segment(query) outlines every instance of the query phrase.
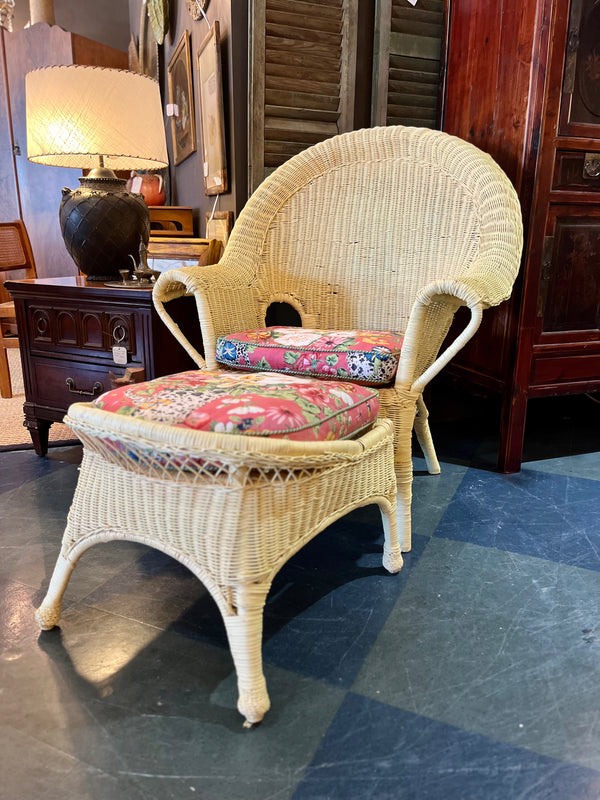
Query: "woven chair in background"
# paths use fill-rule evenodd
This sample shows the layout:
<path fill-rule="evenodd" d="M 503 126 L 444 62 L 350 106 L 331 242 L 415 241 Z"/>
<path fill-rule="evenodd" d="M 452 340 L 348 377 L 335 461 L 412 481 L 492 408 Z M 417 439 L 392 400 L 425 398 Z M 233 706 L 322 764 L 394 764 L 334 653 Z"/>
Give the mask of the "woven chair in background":
<path fill-rule="evenodd" d="M 412 478 L 411 436 L 414 428 L 431 474 L 439 471 L 422 396 L 425 386 L 476 332 L 484 309 L 508 299 L 519 267 L 522 247 L 522 223 L 518 198 L 507 177 L 491 157 L 469 143 L 439 131 L 397 126 L 361 130 L 333 137 L 298 154 L 272 173 L 250 198 L 238 220 L 220 262 L 216 266 L 177 269 L 162 273 L 153 292 L 158 313 L 201 368 L 217 369 L 216 350 L 218 337 L 264 328 L 267 309 L 274 302 L 288 303 L 299 313 L 303 327 L 329 331 L 354 329 L 403 332 L 404 337 L 395 380 L 380 390 L 381 413 L 393 421 L 395 434 L 395 467 L 398 484 L 398 521 L 403 551 L 411 549 L 410 511 Z M 196 296 L 205 355 L 204 359 L 172 320 L 165 303 L 189 292 Z M 439 354 L 457 308 L 467 305 L 472 315 L 461 335 Z"/>
<path fill-rule="evenodd" d="M 4 282 L 9 279 L 17 280 L 36 277 L 35 266 L 31 247 L 25 225 L 21 220 L 8 223 L 0 223 L 0 395 L 4 398 L 12 398 L 12 388 L 8 361 L 7 348 L 19 348 L 19 342 L 16 333 L 16 324 L 15 309 L 9 293 L 4 288 Z"/>

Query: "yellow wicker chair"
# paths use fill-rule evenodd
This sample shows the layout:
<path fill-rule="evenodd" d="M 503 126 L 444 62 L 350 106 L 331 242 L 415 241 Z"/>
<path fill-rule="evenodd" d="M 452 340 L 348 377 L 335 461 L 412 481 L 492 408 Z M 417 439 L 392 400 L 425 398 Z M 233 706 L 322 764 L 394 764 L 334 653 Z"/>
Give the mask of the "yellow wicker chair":
<path fill-rule="evenodd" d="M 178 269 L 162 273 L 154 289 L 156 310 L 200 367 L 216 369 L 215 352 L 217 337 L 263 327 L 269 304 L 284 301 L 298 310 L 304 328 L 359 329 L 403 331 L 405 336 L 395 383 L 380 390 L 382 413 L 393 421 L 395 432 L 395 466 L 398 485 L 398 522 L 402 550 L 410 550 L 410 511 L 412 476 L 411 439 L 413 424 L 431 473 L 439 472 L 422 396 L 425 386 L 476 332 L 484 309 L 508 299 L 519 267 L 522 245 L 522 226 L 519 202 L 510 181 L 492 158 L 467 142 L 439 131 L 398 126 L 366 129 L 337 136 L 309 148 L 279 167 L 255 192 L 240 215 L 221 261 L 215 266 Z M 170 317 L 164 304 L 186 293 L 195 294 L 201 327 L 205 358 L 193 347 Z M 472 315 L 466 328 L 440 356 L 439 352 L 457 308 L 467 305 Z"/>

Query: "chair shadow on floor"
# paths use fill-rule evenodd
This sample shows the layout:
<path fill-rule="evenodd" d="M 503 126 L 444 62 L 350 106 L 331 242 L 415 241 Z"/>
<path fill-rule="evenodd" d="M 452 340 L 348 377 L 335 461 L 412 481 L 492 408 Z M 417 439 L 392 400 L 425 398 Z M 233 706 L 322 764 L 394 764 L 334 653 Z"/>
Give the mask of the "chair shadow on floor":
<path fill-rule="evenodd" d="M 74 690 L 82 701 L 102 700 L 110 687 L 110 702 L 127 705 L 132 692 L 149 705 L 168 696 L 174 704 L 181 703 L 187 715 L 241 732 L 240 716 L 236 709 L 236 679 L 223 622 L 215 602 L 197 578 L 181 564 L 158 550 L 144 547 L 138 560 L 114 573 L 105 583 L 82 600 L 70 600 L 67 589 L 62 626 L 40 634 L 39 643 L 61 673 L 67 691 Z M 266 671 L 275 666 L 313 678 L 323 678 L 335 685 L 348 687 L 401 591 L 411 567 L 422 548 L 416 536 L 415 551 L 406 555 L 404 569 L 397 575 L 390 575 L 381 565 L 383 530 L 377 505 L 357 509 L 328 528 L 290 559 L 275 577 L 264 612 L 263 651 Z M 108 650 L 134 649 L 131 658 L 98 682 L 75 665 L 70 639 L 82 626 Z M 141 647 L 131 645 L 128 629 L 151 630 L 151 638 Z M 278 699 L 265 719 L 275 725 L 284 704 Z M 99 550 L 121 544 L 112 542 L 86 551 L 80 562 L 91 561 Z M 347 650 L 361 640 L 353 663 L 348 663 Z M 156 605 L 167 605 L 167 611 L 157 624 Z M 34 597 L 36 605 L 44 596 L 45 586 Z M 164 677 L 156 682 L 157 662 Z M 275 678 L 272 695 L 278 690 Z M 164 706 L 164 713 L 175 713 Z M 365 621 L 373 624 L 365 630 Z"/>

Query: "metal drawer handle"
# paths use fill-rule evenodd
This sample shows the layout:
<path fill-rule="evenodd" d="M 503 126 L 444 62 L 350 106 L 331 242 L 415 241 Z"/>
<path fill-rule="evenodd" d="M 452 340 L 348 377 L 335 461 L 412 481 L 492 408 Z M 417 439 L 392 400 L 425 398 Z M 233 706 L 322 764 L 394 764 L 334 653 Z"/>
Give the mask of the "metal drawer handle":
<path fill-rule="evenodd" d="M 583 176 L 585 178 L 592 178 L 592 179 L 600 177 L 600 153 L 586 153 L 584 161 Z"/>
<path fill-rule="evenodd" d="M 114 340 L 116 344 L 120 344 L 125 339 L 126 335 L 126 331 L 123 325 L 119 324 L 114 327 L 112 334 Z"/>
<path fill-rule="evenodd" d="M 66 380 L 67 389 L 71 392 L 79 395 L 90 396 L 94 397 L 98 394 L 103 393 L 103 386 L 98 380 L 94 383 L 91 391 L 79 390 L 75 388 L 75 382 L 70 376 Z"/>

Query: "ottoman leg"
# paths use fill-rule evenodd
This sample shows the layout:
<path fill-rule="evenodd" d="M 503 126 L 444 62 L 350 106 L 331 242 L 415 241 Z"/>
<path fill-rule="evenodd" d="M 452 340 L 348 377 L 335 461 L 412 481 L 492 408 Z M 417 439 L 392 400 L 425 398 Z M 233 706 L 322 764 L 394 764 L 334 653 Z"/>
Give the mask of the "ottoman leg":
<path fill-rule="evenodd" d="M 246 718 L 245 727 L 249 727 L 254 723 L 260 722 L 270 706 L 262 665 L 262 645 L 263 611 L 266 598 L 270 585 L 253 584 L 234 588 L 234 601 L 237 610 L 234 615 L 224 617 L 229 644 L 237 675 L 238 691 L 238 710 Z"/>
<path fill-rule="evenodd" d="M 49 630 L 57 625 L 61 617 L 62 598 L 75 564 L 71 561 L 61 552 L 57 560 L 49 586 L 47 593 L 42 603 L 36 612 L 35 617 L 38 624 L 42 630 Z"/>
<path fill-rule="evenodd" d="M 382 518 L 384 533 L 384 548 L 382 561 L 384 568 L 391 573 L 395 573 L 399 572 L 403 565 L 403 560 L 400 545 L 398 539 L 396 512 L 389 503 L 380 502 L 379 506 Z"/>

